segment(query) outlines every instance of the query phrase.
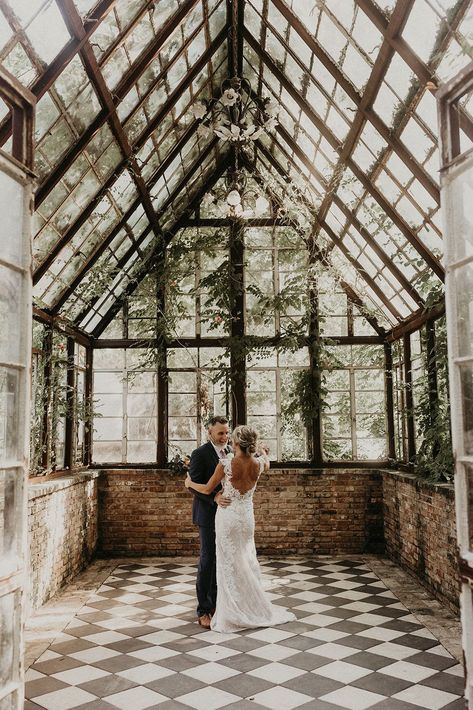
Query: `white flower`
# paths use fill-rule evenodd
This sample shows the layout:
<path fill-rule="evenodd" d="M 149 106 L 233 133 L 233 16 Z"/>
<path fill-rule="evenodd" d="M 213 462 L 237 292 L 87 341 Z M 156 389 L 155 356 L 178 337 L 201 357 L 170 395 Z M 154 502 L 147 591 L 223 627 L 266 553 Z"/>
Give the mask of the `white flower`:
<path fill-rule="evenodd" d="M 237 141 L 239 141 L 241 136 L 241 128 L 238 126 L 232 123 L 230 127 L 231 134 L 232 136 L 232 140 Z"/>
<path fill-rule="evenodd" d="M 262 127 L 258 127 L 254 124 L 253 124 L 248 127 L 248 128 L 244 130 L 243 135 L 244 138 L 247 139 L 254 141 L 255 140 L 262 134 L 264 129 Z"/>
<path fill-rule="evenodd" d="M 278 121 L 276 117 L 271 117 L 265 122 L 264 127 L 266 131 L 270 132 L 274 130 L 278 124 Z"/>
<path fill-rule="evenodd" d="M 255 206 L 255 212 L 258 216 L 259 215 L 263 214 L 269 207 L 269 202 L 264 196 L 260 196 L 256 199 Z"/>
<path fill-rule="evenodd" d="M 228 216 L 235 217 L 239 217 L 243 216 L 243 210 L 242 205 L 239 203 L 235 205 L 229 205 L 228 210 Z"/>
<path fill-rule="evenodd" d="M 233 106 L 240 98 L 240 94 L 231 88 L 224 91 L 224 92 L 220 100 L 221 104 L 225 106 Z"/>
<path fill-rule="evenodd" d="M 191 108 L 191 110 L 193 114 L 195 119 L 202 119 L 206 116 L 207 112 L 207 108 L 205 103 L 202 101 L 197 101 Z"/>
<path fill-rule="evenodd" d="M 214 132 L 217 137 L 221 138 L 224 140 L 228 140 L 232 141 L 233 137 L 231 131 L 227 128 L 221 124 L 217 127 L 214 127 Z"/>
<path fill-rule="evenodd" d="M 230 216 L 230 207 L 225 203 L 221 202 L 217 202 L 215 206 L 216 208 L 217 214 L 221 217 L 226 217 Z"/>
<path fill-rule="evenodd" d="M 229 460 L 230 460 L 234 457 L 234 453 L 230 451 L 225 454 L 225 458 Z"/>
<path fill-rule="evenodd" d="M 226 201 L 228 205 L 233 206 L 239 205 L 241 202 L 241 197 L 237 189 L 232 189 L 228 194 L 226 198 Z"/>
<path fill-rule="evenodd" d="M 265 108 L 265 112 L 268 116 L 272 117 L 276 117 L 278 114 L 279 110 L 279 106 L 274 102 L 270 100 L 266 105 Z"/>

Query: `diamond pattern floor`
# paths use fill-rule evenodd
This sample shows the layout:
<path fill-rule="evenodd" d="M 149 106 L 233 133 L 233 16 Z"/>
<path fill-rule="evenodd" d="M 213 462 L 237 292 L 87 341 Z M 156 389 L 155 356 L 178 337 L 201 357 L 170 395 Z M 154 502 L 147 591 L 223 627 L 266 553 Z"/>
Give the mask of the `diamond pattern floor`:
<path fill-rule="evenodd" d="M 195 621 L 195 565 L 164 559 L 152 563 L 142 560 L 119 565 L 49 648 L 27 671 L 25 710 L 40 708 L 51 710 L 103 710 L 120 709 L 199 710 L 243 710 L 267 708 L 274 710 L 341 710 L 410 710 L 417 708 L 463 710 L 463 669 L 433 635 L 416 620 L 364 561 L 347 559 L 330 561 L 312 559 L 260 560 L 273 602 L 291 608 L 298 620 L 275 628 L 243 631 L 237 634 L 220 634 L 203 629 Z"/>

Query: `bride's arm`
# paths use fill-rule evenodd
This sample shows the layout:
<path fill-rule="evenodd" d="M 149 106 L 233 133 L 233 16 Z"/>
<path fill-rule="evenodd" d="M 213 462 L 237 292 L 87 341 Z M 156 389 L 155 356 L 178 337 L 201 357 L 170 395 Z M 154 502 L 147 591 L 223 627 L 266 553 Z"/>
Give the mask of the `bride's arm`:
<path fill-rule="evenodd" d="M 219 463 L 216 468 L 212 476 L 206 484 L 196 483 L 190 478 L 188 473 L 185 483 L 186 488 L 190 488 L 204 494 L 210 494 L 220 482 L 223 478 L 224 474 L 224 469 L 223 464 Z"/>
<path fill-rule="evenodd" d="M 257 453 L 257 459 L 263 462 L 263 467 L 260 471 L 268 471 L 270 467 L 269 449 L 266 445 L 262 445 L 259 449 Z"/>

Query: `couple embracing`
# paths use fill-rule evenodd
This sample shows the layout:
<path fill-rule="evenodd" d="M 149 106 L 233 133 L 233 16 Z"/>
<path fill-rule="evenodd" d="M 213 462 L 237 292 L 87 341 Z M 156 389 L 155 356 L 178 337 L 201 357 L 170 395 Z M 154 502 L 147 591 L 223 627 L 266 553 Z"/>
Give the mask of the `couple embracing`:
<path fill-rule="evenodd" d="M 199 526 L 200 554 L 196 583 L 198 621 L 201 626 L 223 633 L 232 633 L 243 629 L 278 625 L 295 619 L 294 614 L 279 606 L 273 605 L 263 587 L 260 569 L 257 559 L 254 538 L 253 494 L 260 474 L 269 468 L 268 451 L 263 449 L 257 456 L 258 433 L 250 426 L 237 426 L 232 434 L 233 457 L 229 455 L 229 424 L 227 418 L 216 416 L 208 424 L 208 442 L 193 451 L 185 484 L 194 494 L 193 509 L 193 523 Z"/>

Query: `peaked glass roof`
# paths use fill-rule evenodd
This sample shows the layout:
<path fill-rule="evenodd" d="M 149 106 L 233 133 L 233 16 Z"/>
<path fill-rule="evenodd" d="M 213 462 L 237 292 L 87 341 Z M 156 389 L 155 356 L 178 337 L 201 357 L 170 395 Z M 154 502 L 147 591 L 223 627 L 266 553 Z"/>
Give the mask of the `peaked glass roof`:
<path fill-rule="evenodd" d="M 37 96 L 34 239 L 34 279 L 36 304 L 51 314 L 61 314 L 91 334 L 129 285 L 144 277 L 153 252 L 171 239 L 211 185 L 228 169 L 230 148 L 223 140 L 198 134 L 190 108 L 196 100 L 219 95 L 222 80 L 234 73 L 231 36 L 238 37 L 237 63 L 257 97 L 271 97 L 280 106 L 277 130 L 258 139 L 255 160 L 246 168 L 271 188 L 276 203 L 296 189 L 305 215 L 293 225 L 305 236 L 317 236 L 321 257 L 335 264 L 358 299 L 381 312 L 384 327 L 393 327 L 423 308 L 428 293 L 442 283 L 442 227 L 439 208 L 438 135 L 435 93 L 438 86 L 471 60 L 473 39 L 473 0 L 135 0 L 0 0 L 0 60 L 5 68 Z M 473 98 L 464 99 L 460 121 L 463 143 L 473 143 Z M 6 104 L 0 105 L 0 143 L 5 151 L 10 148 L 11 122 Z"/>

